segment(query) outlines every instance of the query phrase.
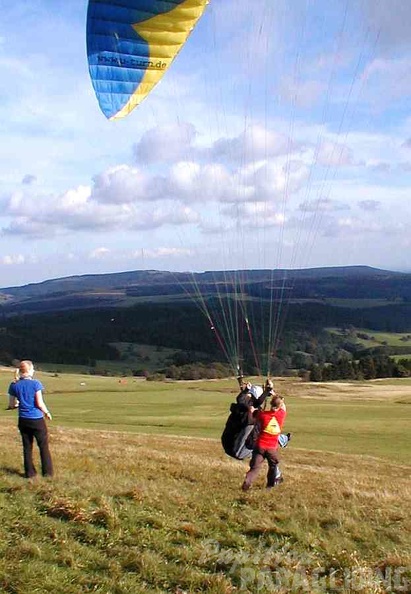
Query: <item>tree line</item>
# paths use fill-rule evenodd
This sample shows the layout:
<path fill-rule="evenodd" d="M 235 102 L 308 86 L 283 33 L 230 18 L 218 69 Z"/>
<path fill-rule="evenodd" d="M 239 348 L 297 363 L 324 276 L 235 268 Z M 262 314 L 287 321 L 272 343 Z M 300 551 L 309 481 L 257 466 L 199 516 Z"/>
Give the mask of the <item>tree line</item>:
<path fill-rule="evenodd" d="M 313 364 L 309 370 L 300 370 L 300 376 L 304 379 L 314 382 L 318 382 L 338 380 L 370 380 L 380 378 L 398 378 L 411 376 L 411 359 L 403 358 L 397 361 L 387 355 L 367 355 L 357 360 L 350 359 L 345 357 L 335 363 Z"/>
<path fill-rule="evenodd" d="M 190 379 L 228 376 L 232 373 L 218 344 L 208 322 L 194 303 L 166 303 L 144 303 L 131 307 L 72 310 L 60 312 L 3 317 L 0 329 L 0 361 L 10 365 L 14 359 L 30 358 L 38 362 L 58 364 L 72 364 L 88 366 L 93 373 L 97 372 L 96 361 L 122 361 L 122 353 L 115 347 L 116 343 L 144 344 L 175 349 L 177 354 L 155 371 L 174 379 Z M 376 377 L 403 377 L 410 374 L 410 364 L 406 358 L 396 362 L 390 355 L 411 354 L 411 346 L 404 341 L 403 346 L 382 345 L 373 349 L 360 347 L 357 339 L 361 337 L 355 328 L 403 332 L 411 332 L 411 306 L 403 304 L 361 309 L 334 307 L 320 303 L 289 303 L 279 346 L 271 355 L 271 375 L 299 374 L 312 381 L 327 381 L 335 379 L 372 379 Z M 244 343 L 242 369 L 245 375 L 258 375 L 260 371 L 250 348 Z M 326 331 L 327 327 L 347 328 L 346 332 L 339 335 Z M 144 367 L 129 370 L 129 373 L 145 373 Z M 263 359 L 268 354 L 259 352 Z M 255 345 L 260 341 L 256 335 Z M 362 339 L 370 338 L 363 334 Z"/>

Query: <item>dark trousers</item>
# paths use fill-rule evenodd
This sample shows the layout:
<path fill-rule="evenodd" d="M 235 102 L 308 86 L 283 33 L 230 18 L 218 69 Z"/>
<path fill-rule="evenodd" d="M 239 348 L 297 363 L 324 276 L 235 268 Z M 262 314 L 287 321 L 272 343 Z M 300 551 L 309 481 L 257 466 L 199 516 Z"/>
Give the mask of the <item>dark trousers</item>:
<path fill-rule="evenodd" d="M 266 459 L 268 464 L 267 481 L 267 487 L 272 487 L 276 484 L 277 471 L 277 467 L 279 463 L 277 452 L 275 449 L 269 449 L 255 448 L 253 451 L 250 463 L 250 469 L 246 475 L 243 486 L 247 488 L 250 487 L 253 482 L 256 478 L 264 461 Z"/>
<path fill-rule="evenodd" d="M 19 418 L 18 427 L 22 438 L 25 476 L 29 478 L 36 476 L 37 472 L 33 462 L 33 442 L 35 437 L 40 453 L 42 472 L 43 476 L 53 476 L 53 470 L 52 461 L 49 449 L 48 438 L 48 432 L 46 423 L 44 418 L 38 419 L 29 419 Z"/>

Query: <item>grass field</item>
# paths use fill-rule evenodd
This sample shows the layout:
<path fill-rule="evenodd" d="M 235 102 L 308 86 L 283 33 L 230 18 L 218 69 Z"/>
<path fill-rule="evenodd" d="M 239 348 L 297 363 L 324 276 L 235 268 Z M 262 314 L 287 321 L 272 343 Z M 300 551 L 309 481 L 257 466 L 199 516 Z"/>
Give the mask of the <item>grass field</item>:
<path fill-rule="evenodd" d="M 395 355 L 391 357 L 397 362 L 402 359 L 410 360 L 411 358 L 411 354 L 405 354 L 401 355 Z"/>
<path fill-rule="evenodd" d="M 39 373 L 39 378 L 46 387 L 46 401 L 54 416 L 50 429 L 56 476 L 53 480 L 25 481 L 21 476 L 21 449 L 14 412 L 0 412 L 0 438 L 3 444 L 1 465 L 0 592 L 12 593 L 51 592 L 73 594 L 96 592 L 111 594 L 208 592 L 212 594 L 243 592 L 317 593 L 358 592 L 365 594 L 411 591 L 411 468 L 409 464 L 411 413 L 411 379 L 354 383 L 305 384 L 292 380 L 277 380 L 277 389 L 286 396 L 289 413 L 285 430 L 293 432 L 293 441 L 282 454 L 285 483 L 273 491 L 265 492 L 263 472 L 254 489 L 244 495 L 239 488 L 248 464 L 224 456 L 219 441 L 229 405 L 237 393 L 235 380 L 199 382 L 154 383 L 139 380 Z M 0 371 L 0 385 L 5 395 L 11 374 Z"/>
<path fill-rule="evenodd" d="M 45 384 L 47 404 L 53 412 L 56 424 L 62 427 L 79 427 L 142 433 L 180 435 L 219 438 L 227 416 L 230 403 L 237 394 L 236 382 L 232 380 L 189 382 L 148 382 L 141 379 L 74 375 L 63 375 L 55 378 L 53 374 L 41 373 L 37 376 Z M 293 447 L 382 457 L 401 463 L 409 462 L 408 437 L 407 429 L 411 420 L 411 379 L 361 383 L 304 384 L 298 381 L 278 380 L 277 387 L 286 397 L 290 412 L 286 428 L 294 433 Z M 0 387 L 6 394 L 11 372 L 0 374 Z M 3 413 L 9 416 L 14 413 Z"/>
<path fill-rule="evenodd" d="M 370 348 L 383 346 L 398 347 L 408 347 L 411 353 L 411 335 L 408 333 L 397 333 L 381 332 L 365 329 L 356 329 L 355 342 L 364 348 Z M 336 328 L 329 328 L 328 331 L 339 336 L 345 336 L 344 332 Z M 367 335 L 368 339 L 361 338 L 358 334 Z"/>
<path fill-rule="evenodd" d="M 111 375 L 125 375 L 132 376 L 136 370 L 145 371 L 152 373 L 169 365 L 172 357 L 179 351 L 164 347 L 157 347 L 138 343 L 117 342 L 110 345 L 117 349 L 120 355 L 120 360 L 97 360 L 94 369 L 98 374 L 98 370 L 104 370 Z M 49 363 L 39 363 L 38 368 L 44 371 L 54 373 L 87 374 L 91 369 L 90 365 L 73 365 Z"/>
<path fill-rule="evenodd" d="M 290 298 L 290 303 L 297 302 L 303 303 L 310 302 L 316 302 L 333 306 L 338 307 L 348 308 L 355 309 L 361 309 L 375 307 L 381 307 L 397 303 L 395 300 L 389 300 L 381 298 L 374 299 L 370 298 L 369 299 L 341 298 L 330 298 L 308 299 L 294 299 Z"/>

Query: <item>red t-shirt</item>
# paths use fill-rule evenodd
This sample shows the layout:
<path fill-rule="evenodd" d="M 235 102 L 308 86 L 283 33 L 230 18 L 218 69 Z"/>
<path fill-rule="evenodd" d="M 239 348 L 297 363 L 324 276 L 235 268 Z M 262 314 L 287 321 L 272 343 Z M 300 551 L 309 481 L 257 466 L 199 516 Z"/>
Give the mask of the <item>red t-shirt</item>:
<path fill-rule="evenodd" d="M 260 425 L 260 433 L 256 442 L 256 446 L 263 449 L 276 449 L 278 446 L 278 436 L 280 435 L 287 411 L 281 408 L 274 411 L 258 411 L 256 418 L 256 422 Z"/>

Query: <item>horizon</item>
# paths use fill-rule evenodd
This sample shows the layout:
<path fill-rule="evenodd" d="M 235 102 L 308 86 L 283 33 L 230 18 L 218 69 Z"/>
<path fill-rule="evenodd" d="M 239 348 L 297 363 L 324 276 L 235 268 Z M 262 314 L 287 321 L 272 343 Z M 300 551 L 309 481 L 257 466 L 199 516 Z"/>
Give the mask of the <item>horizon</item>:
<path fill-rule="evenodd" d="M 260 268 L 250 269 L 238 269 L 226 270 L 222 269 L 195 271 L 186 270 L 184 271 L 179 271 L 155 269 L 144 269 L 124 270 L 111 272 L 95 273 L 90 273 L 76 274 L 58 277 L 46 278 L 38 281 L 34 281 L 20 285 L 12 285 L 0 287 L 0 292 L 9 289 L 17 289 L 32 285 L 36 285 L 67 280 L 77 278 L 108 276 L 123 275 L 137 273 L 150 273 L 150 272 L 163 274 L 165 273 L 174 275 L 187 274 L 198 275 L 214 273 L 220 273 L 225 274 L 231 272 L 253 272 L 258 271 L 294 272 L 323 270 L 356 269 L 360 268 L 395 274 L 411 274 L 411 271 L 401 270 L 390 270 L 361 264 L 359 265 L 351 265 L 323 266 L 288 269 L 264 269 Z"/>
<path fill-rule="evenodd" d="M 398 0 L 360 0 L 352 4 L 334 0 L 319 0 L 315 3 L 262 0 L 212 0 L 165 76 L 139 107 L 123 120 L 108 122 L 100 111 L 89 76 L 86 49 L 87 0 L 32 0 L 29 6 L 11 2 L 3 8 L 4 29 L 0 37 L 0 69 L 3 79 L 2 108 L 3 118 L 0 130 L 0 273 L 2 286 L 12 287 L 89 274 L 109 274 L 136 269 L 184 270 L 237 269 L 300 269 L 364 265 L 392 271 L 409 271 L 411 163 L 411 4 Z M 147 0 L 152 8 L 158 0 Z"/>

